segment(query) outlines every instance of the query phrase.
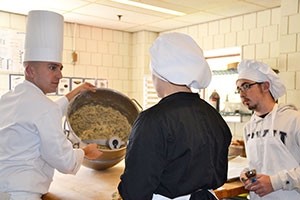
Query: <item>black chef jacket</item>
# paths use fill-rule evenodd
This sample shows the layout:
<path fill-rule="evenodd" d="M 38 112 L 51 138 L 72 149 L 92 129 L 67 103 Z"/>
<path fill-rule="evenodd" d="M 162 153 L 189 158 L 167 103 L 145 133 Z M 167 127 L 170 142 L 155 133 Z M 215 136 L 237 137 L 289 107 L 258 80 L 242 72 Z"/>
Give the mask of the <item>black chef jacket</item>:
<path fill-rule="evenodd" d="M 156 105 L 140 113 L 132 128 L 129 138 L 125 160 L 125 169 L 118 187 L 119 192 L 124 200 L 151 200 L 153 193 L 162 195 L 172 199 L 183 195 L 194 193 L 199 189 L 215 189 L 223 185 L 227 181 L 228 149 L 231 139 L 231 132 L 224 120 L 214 108 L 200 98 L 198 94 L 194 93 L 179 92 L 168 96 L 164 98 Z M 190 199 L 207 199 L 198 194 L 194 194 Z"/>

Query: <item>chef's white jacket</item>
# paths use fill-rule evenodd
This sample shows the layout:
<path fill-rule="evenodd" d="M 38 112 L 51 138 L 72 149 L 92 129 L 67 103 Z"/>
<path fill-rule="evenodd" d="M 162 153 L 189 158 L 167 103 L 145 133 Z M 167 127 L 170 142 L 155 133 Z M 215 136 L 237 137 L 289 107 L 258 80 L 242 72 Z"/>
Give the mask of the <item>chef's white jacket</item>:
<path fill-rule="evenodd" d="M 51 183 L 55 169 L 63 173 L 74 174 L 78 171 L 84 157 L 84 152 L 80 149 L 73 149 L 71 144 L 67 139 L 62 130 L 62 117 L 66 110 L 68 102 L 67 97 L 61 97 L 58 101 L 54 102 L 44 95 L 42 91 L 36 86 L 30 82 L 26 81 L 16 86 L 15 90 L 9 92 L 3 95 L 0 100 L 0 111 L 1 115 L 0 120 L 0 192 L 14 193 L 15 192 L 25 192 L 43 194 L 47 192 Z"/>

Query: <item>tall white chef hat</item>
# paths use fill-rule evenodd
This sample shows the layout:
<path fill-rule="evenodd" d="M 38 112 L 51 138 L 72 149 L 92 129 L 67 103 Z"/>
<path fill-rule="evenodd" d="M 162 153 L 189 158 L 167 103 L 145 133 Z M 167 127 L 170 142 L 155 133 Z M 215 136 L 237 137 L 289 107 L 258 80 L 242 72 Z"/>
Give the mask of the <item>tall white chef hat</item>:
<path fill-rule="evenodd" d="M 211 72 L 209 66 L 204 57 L 202 50 L 190 36 L 184 34 L 178 33 L 169 33 L 161 35 L 157 38 L 152 46 L 149 51 L 152 56 L 151 58 L 150 69 L 153 74 L 162 80 L 176 84 L 181 85 L 185 85 L 197 89 L 206 88 L 209 84 L 211 80 Z"/>
<path fill-rule="evenodd" d="M 269 82 L 270 84 L 270 89 L 269 89 L 274 99 L 276 100 L 284 94 L 286 90 L 285 86 L 284 86 L 279 77 L 270 67 L 265 64 L 261 62 L 258 62 L 254 60 L 244 60 L 238 64 L 238 74 L 239 72 L 238 80 L 241 79 L 245 79 L 257 82 Z"/>
<path fill-rule="evenodd" d="M 63 16 L 57 13 L 49 11 L 37 10 L 29 11 L 26 31 L 25 46 L 25 50 L 24 61 L 38 61 L 53 62 L 62 63 L 63 39 L 63 35 L 64 21 Z"/>

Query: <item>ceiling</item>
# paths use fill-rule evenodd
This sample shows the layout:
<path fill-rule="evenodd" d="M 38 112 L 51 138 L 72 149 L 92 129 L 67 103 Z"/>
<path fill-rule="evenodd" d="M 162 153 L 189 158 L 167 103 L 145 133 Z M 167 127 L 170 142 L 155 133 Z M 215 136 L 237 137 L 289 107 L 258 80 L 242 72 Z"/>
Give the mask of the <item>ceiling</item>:
<path fill-rule="evenodd" d="M 55 11 L 64 15 L 65 21 L 94 26 L 131 32 L 146 30 L 149 31 L 160 32 L 183 27 L 219 19 L 267 9 L 280 6 L 280 0 L 133 0 L 133 1 L 145 3 L 151 5 L 187 13 L 183 16 L 177 16 L 171 15 L 136 7 L 114 2 L 109 0 L 23 0 L 0 0 L 1 4 L 0 10 L 27 15 L 28 11 L 36 9 L 43 9 Z M 122 15 L 119 21 L 118 15 Z"/>

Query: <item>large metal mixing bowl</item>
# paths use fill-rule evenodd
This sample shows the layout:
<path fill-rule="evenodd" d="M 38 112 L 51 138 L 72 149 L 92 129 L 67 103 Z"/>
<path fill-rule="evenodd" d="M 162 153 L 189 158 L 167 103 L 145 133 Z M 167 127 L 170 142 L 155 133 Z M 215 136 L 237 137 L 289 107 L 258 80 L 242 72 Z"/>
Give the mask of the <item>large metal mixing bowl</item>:
<path fill-rule="evenodd" d="M 79 95 L 72 99 L 69 104 L 67 109 L 66 120 L 68 124 L 69 130 L 68 138 L 70 139 L 72 143 L 78 145 L 76 146 L 82 147 L 86 144 L 81 141 L 74 132 L 70 123 L 69 118 L 72 114 L 84 105 L 92 103 L 98 105 L 107 106 L 119 111 L 123 115 L 127 118 L 128 121 L 132 126 L 139 113 L 139 111 L 135 103 L 130 99 L 126 96 L 114 90 L 105 88 L 97 88 L 95 93 L 93 92 L 86 92 Z M 115 165 L 121 161 L 125 156 L 126 150 L 126 146 L 119 149 L 109 150 L 101 150 L 103 153 L 99 159 L 95 160 L 84 159 L 83 165 L 92 169 L 101 170 L 106 169 Z M 127 144 L 127 140 L 123 142 Z"/>

